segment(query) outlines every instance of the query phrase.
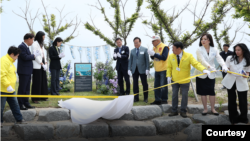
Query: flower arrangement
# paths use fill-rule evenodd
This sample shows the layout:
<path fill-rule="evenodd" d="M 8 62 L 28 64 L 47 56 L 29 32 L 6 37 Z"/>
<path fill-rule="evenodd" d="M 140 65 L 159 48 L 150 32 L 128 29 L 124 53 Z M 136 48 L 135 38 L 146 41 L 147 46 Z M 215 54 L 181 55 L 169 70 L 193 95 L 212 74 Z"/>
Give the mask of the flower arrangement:
<path fill-rule="evenodd" d="M 71 68 L 70 61 L 69 61 L 64 65 L 62 62 L 62 69 L 60 71 L 59 84 L 59 88 L 60 92 L 69 92 L 70 90 L 73 86 L 73 82 L 74 82 L 72 78 L 73 77 L 73 73 L 71 73 L 69 72 Z M 51 77 L 50 70 L 47 75 L 48 85 L 49 91 L 50 93 L 51 83 Z"/>
<path fill-rule="evenodd" d="M 98 93 L 106 94 L 110 95 L 113 94 L 117 94 L 118 92 L 119 87 L 118 86 L 118 81 L 115 73 L 113 69 L 112 64 L 113 60 L 109 60 L 111 61 L 107 61 L 105 64 L 101 62 L 97 62 L 94 67 L 94 77 L 96 81 L 97 94 Z"/>

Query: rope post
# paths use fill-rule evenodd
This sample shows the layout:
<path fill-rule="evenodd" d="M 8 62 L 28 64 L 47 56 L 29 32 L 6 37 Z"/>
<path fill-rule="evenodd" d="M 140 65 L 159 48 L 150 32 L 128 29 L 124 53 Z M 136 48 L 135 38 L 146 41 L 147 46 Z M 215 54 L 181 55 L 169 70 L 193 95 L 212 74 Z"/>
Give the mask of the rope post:
<path fill-rule="evenodd" d="M 190 79 L 190 82 L 195 96 L 197 102 L 199 102 L 196 92 L 193 85 L 192 79 Z"/>

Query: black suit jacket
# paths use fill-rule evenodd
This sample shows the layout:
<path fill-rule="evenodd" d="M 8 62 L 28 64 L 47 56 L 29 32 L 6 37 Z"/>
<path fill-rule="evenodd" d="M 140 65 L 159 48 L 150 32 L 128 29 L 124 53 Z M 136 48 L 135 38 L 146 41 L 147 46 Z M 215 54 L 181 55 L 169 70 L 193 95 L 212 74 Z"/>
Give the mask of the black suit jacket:
<path fill-rule="evenodd" d="M 225 51 L 220 52 L 220 54 L 224 61 L 226 61 L 226 58 L 231 55 L 233 55 L 233 52 L 229 50 L 228 51 L 226 55 L 225 52 Z"/>
<path fill-rule="evenodd" d="M 62 59 L 59 57 L 58 51 L 60 53 L 60 49 L 59 48 L 57 53 L 57 51 L 55 46 L 53 46 L 49 48 L 49 52 L 50 62 L 50 69 L 62 69 L 60 61 Z"/>
<path fill-rule="evenodd" d="M 18 47 L 21 51 L 21 53 L 19 54 L 17 66 L 17 73 L 20 74 L 31 75 L 33 72 L 33 64 L 32 60 L 35 60 L 35 56 L 32 54 L 31 53 L 28 47 L 29 46 L 24 45 L 26 44 L 22 42 Z"/>
<path fill-rule="evenodd" d="M 117 60 L 116 64 L 116 68 L 117 72 L 119 70 L 128 71 L 128 65 L 129 59 L 128 61 L 129 55 L 129 47 L 125 46 L 122 46 L 121 51 L 121 58 L 117 57 L 118 58 L 114 58 L 112 59 Z M 118 53 L 119 52 L 119 48 L 117 47 L 118 48 L 114 49 L 114 53 Z"/>

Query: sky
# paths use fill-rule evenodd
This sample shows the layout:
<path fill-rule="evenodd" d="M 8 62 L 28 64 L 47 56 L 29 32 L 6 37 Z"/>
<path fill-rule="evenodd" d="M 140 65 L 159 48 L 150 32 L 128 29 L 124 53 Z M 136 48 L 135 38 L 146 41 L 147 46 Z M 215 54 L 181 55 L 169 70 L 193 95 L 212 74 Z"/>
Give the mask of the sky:
<path fill-rule="evenodd" d="M 92 46 L 107 45 L 104 41 L 84 27 L 84 23 L 88 22 L 91 23 L 91 19 L 90 16 L 92 16 L 95 26 L 99 28 L 104 35 L 112 39 L 113 32 L 109 25 L 104 21 L 104 17 L 99 10 L 90 5 L 95 5 L 99 6 L 97 0 L 42 0 L 47 7 L 48 14 L 55 14 L 57 23 L 58 24 L 60 18 L 60 14 L 56 9 L 60 9 L 64 8 L 62 15 L 69 13 L 65 19 L 68 21 L 72 20 L 77 15 L 82 22 L 74 35 L 80 34 L 77 37 L 66 44 L 78 46 Z M 22 43 L 24 35 L 30 31 L 25 20 L 13 13 L 13 11 L 21 15 L 24 15 L 20 8 L 25 9 L 26 4 L 26 0 L 12 0 L 8 1 L 4 0 L 2 4 L 4 12 L 0 14 L 1 18 L 1 57 L 7 53 L 8 48 L 12 45 L 17 46 Z M 149 4 L 144 0 L 141 10 L 142 17 L 137 20 L 127 40 L 128 44 L 127 45 L 130 50 L 134 48 L 133 39 L 135 37 L 140 37 L 142 41 L 141 45 L 152 50 L 153 47 L 151 39 L 148 35 L 152 36 L 155 34 L 148 28 L 142 24 L 142 20 L 150 20 L 152 13 L 147 7 Z M 180 25 L 182 26 L 182 30 L 192 32 L 194 29 L 193 22 L 194 15 L 186 9 L 177 20 L 172 24 L 176 29 Z M 34 32 L 43 31 L 42 23 L 42 15 L 45 13 L 42 4 L 41 0 L 31 0 L 30 5 L 31 15 L 34 16 L 37 10 L 41 13 L 34 23 Z M 189 0 L 165 0 L 161 5 L 169 14 L 173 14 L 173 9 L 175 6 L 175 12 L 180 11 Z M 62 60 L 65 64 L 70 59 L 72 67 L 74 63 L 80 63 L 80 55 L 76 48 L 74 49 L 75 59 L 71 57 L 69 46 L 65 46 L 65 56 Z M 136 4 L 135 0 L 128 0 L 125 10 L 126 17 L 130 17 L 135 12 Z M 106 13 L 109 19 L 113 22 L 114 10 L 109 4 L 106 0 L 101 0 L 102 6 L 105 7 Z M 232 28 L 229 32 L 229 36 L 233 38 L 235 30 L 238 26 L 238 25 L 243 24 L 242 18 L 238 20 L 234 20 L 234 24 Z M 198 47 L 199 41 L 198 40 L 184 51 L 191 53 L 196 58 L 195 52 L 199 46 Z M 242 39 L 243 33 L 238 33 L 234 43 L 236 43 L 240 41 L 250 46 L 246 34 Z M 59 35 L 59 37 L 65 38 L 71 34 L 73 30 L 73 26 Z M 233 8 L 227 15 L 225 19 L 225 23 L 229 24 L 232 20 L 231 16 L 234 12 Z M 199 0 L 197 8 L 197 12 L 204 10 L 203 8 L 205 0 Z M 205 21 L 211 21 L 211 4 L 205 17 Z M 197 0 L 191 0 L 190 2 L 189 9 L 193 10 Z M 105 56 L 102 49 L 101 52 L 99 61 L 104 62 Z M 241 31 L 250 33 L 250 29 L 245 25 Z M 88 62 L 83 51 L 82 62 Z M 219 24 L 219 30 L 224 28 L 223 24 Z M 111 55 L 112 57 L 114 48 L 110 48 Z M 93 56 L 92 60 L 93 66 L 96 62 Z M 47 36 L 44 42 L 48 42 Z M 67 22 L 63 21 L 62 26 Z M 214 34 L 210 29 L 209 33 Z M 115 60 L 112 65 L 115 66 Z M 233 46 L 228 49 L 232 50 Z M 150 73 L 154 72 L 153 68 Z M 215 44 L 215 48 L 219 45 Z M 169 53 L 173 53 L 171 49 Z M 18 64 L 16 60 L 15 65 Z M 167 46 L 168 42 L 166 42 Z"/>

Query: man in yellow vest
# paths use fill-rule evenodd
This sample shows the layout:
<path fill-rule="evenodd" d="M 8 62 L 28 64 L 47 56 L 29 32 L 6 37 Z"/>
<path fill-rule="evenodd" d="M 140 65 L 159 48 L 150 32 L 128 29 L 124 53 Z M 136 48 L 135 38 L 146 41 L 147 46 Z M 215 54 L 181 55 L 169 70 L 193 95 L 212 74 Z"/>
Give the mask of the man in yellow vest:
<path fill-rule="evenodd" d="M 6 102 L 7 101 L 9 105 L 13 115 L 17 123 L 25 123 L 23 119 L 17 99 L 17 97 L 5 97 L 2 95 L 15 95 L 15 91 L 16 79 L 17 79 L 16 74 L 16 68 L 14 64 L 15 61 L 18 57 L 21 51 L 19 48 L 12 46 L 8 49 L 8 54 L 4 55 L 6 56 L 1 57 L 1 71 L 0 69 L 1 84 L 1 123 L 3 123 L 3 113 Z"/>
<path fill-rule="evenodd" d="M 166 76 L 167 70 L 167 60 L 169 52 L 169 47 L 163 43 L 162 44 L 161 40 L 159 36 L 153 36 L 152 39 L 152 43 L 154 47 L 153 50 L 148 50 L 148 53 L 154 61 L 155 75 L 154 88 L 156 88 L 167 84 L 167 80 Z M 155 96 L 155 101 L 150 105 L 154 105 L 169 104 L 167 103 L 168 97 L 168 87 L 164 87 L 159 89 L 154 90 Z"/>
<path fill-rule="evenodd" d="M 167 74 L 168 83 L 179 81 L 186 78 L 190 77 L 191 65 L 198 70 L 202 71 L 203 73 L 210 74 L 210 71 L 209 71 L 194 58 L 192 54 L 185 52 L 184 52 L 183 48 L 184 48 L 182 43 L 180 42 L 175 42 L 173 45 L 173 54 L 170 55 L 168 59 Z M 186 116 L 187 118 L 186 111 L 188 99 L 188 95 L 190 80 L 186 80 L 178 83 L 172 84 L 172 112 L 168 115 L 170 116 L 174 116 L 178 115 L 178 110 L 177 112 L 178 104 L 178 94 L 180 87 L 181 89 L 182 97 L 181 104 L 180 115 L 185 118 Z"/>

